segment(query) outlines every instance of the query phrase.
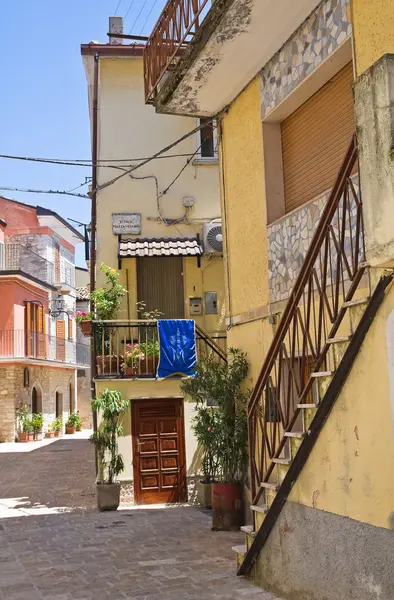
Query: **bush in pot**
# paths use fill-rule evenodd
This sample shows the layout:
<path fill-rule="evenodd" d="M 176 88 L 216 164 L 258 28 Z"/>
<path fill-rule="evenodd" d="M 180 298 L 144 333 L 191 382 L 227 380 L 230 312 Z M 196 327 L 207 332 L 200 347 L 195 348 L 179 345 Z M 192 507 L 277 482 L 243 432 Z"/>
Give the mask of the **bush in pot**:
<path fill-rule="evenodd" d="M 26 420 L 29 424 L 29 405 L 20 403 L 18 407 L 16 408 L 15 413 L 16 419 L 16 423 L 17 441 L 22 443 L 29 441 L 29 432 L 26 428 L 25 430 L 25 426 Z"/>
<path fill-rule="evenodd" d="M 205 403 L 209 400 L 210 404 L 215 407 L 215 424 L 212 432 L 212 450 L 214 454 L 217 468 L 212 486 L 213 530 L 238 530 L 242 522 L 243 513 L 242 508 L 242 488 L 241 484 L 245 473 L 247 461 L 247 444 L 248 440 L 246 406 L 250 393 L 242 388 L 248 372 L 248 363 L 245 353 L 237 349 L 229 348 L 228 363 L 217 362 L 213 355 L 201 360 L 197 367 L 195 377 L 183 382 L 182 387 L 184 393 L 196 401 L 198 406 Z"/>
<path fill-rule="evenodd" d="M 43 418 L 43 414 L 41 413 L 37 413 L 39 414 L 33 414 L 31 420 L 34 437 L 34 440 L 38 441 L 42 439 Z"/>
<path fill-rule="evenodd" d="M 96 399 L 92 400 L 92 410 L 97 412 L 101 418 L 101 422 L 99 427 L 92 435 L 90 439 L 95 445 L 97 452 L 98 468 L 97 483 L 97 504 L 100 511 L 107 510 L 117 510 L 120 500 L 120 483 L 116 481 L 116 477 L 124 471 L 124 464 L 122 455 L 118 451 L 118 437 L 123 435 L 123 428 L 119 422 L 129 405 L 128 401 L 123 399 L 120 391 L 105 389 Z"/>
<path fill-rule="evenodd" d="M 79 414 L 74 412 L 70 414 L 66 422 L 66 434 L 74 434 L 76 430 L 77 425 L 80 421 Z"/>
<path fill-rule="evenodd" d="M 198 502 L 205 508 L 211 508 L 212 504 L 212 483 L 217 480 L 218 472 L 218 439 L 217 430 L 219 423 L 218 414 L 215 408 L 206 406 L 206 402 L 197 398 L 196 401 L 196 414 L 193 418 L 191 427 L 202 453 L 201 460 L 201 479 L 196 483 Z"/>
<path fill-rule="evenodd" d="M 62 418 L 60 417 L 58 417 L 53 421 L 52 426 L 54 433 L 54 437 L 60 437 L 63 425 Z"/>
<path fill-rule="evenodd" d="M 139 371 L 140 361 L 145 360 L 145 354 L 141 349 L 140 344 L 136 343 L 137 344 L 126 344 L 126 349 L 125 353 L 124 362 L 121 366 L 123 371 L 124 375 L 131 377 L 136 377 Z"/>

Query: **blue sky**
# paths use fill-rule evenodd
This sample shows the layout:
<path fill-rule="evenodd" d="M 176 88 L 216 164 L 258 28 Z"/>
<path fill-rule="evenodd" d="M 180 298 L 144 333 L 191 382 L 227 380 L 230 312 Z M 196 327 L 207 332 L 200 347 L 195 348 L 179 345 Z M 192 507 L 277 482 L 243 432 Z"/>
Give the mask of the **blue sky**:
<path fill-rule="evenodd" d="M 80 44 L 94 40 L 107 43 L 108 17 L 114 14 L 119 0 L 68 0 L 64 2 L 48 0 L 14 0 L 2 5 L 0 27 L 1 82 L 0 101 L 0 154 L 72 159 L 90 158 L 90 141 L 86 81 L 80 54 Z M 69 190 L 81 184 L 91 173 L 90 168 L 40 164 L 4 159 L 0 159 L 0 186 L 26 188 Z M 1 195 L 34 205 L 42 205 L 58 212 L 65 218 L 70 217 L 83 222 L 89 222 L 91 201 L 67 196 L 43 195 L 1 191 Z M 134 24 L 133 34 L 148 36 L 164 5 L 166 0 L 121 0 L 117 15 L 127 16 L 125 22 L 125 33 L 129 33 Z M 77 250 L 77 264 L 83 265 L 83 249 L 81 244 Z M 79 191 L 83 192 L 88 188 L 82 187 Z"/>

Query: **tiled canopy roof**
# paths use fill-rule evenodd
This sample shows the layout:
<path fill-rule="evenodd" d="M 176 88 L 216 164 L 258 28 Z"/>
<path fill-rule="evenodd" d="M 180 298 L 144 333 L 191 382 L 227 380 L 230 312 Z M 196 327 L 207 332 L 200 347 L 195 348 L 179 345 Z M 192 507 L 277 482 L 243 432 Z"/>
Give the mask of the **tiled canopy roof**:
<path fill-rule="evenodd" d="M 152 239 L 136 238 L 134 239 L 126 239 L 120 240 L 119 247 L 119 258 L 138 257 L 169 256 L 198 256 L 203 254 L 202 247 L 196 238 L 187 239 L 183 238 L 159 239 Z"/>
<path fill-rule="evenodd" d="M 79 300 L 90 300 L 90 291 L 88 287 L 78 287 L 80 288 L 76 288 L 76 299 Z"/>

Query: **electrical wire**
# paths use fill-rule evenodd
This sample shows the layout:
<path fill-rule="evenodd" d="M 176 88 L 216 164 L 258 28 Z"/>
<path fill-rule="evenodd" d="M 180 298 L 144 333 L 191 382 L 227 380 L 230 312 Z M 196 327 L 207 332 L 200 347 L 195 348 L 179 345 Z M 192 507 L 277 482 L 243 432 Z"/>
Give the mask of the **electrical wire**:
<path fill-rule="evenodd" d="M 131 0 L 131 2 L 124 16 L 124 21 L 125 21 L 133 5 L 135 0 Z"/>
<path fill-rule="evenodd" d="M 87 199 L 91 198 L 87 195 L 79 194 L 61 190 L 42 190 L 25 188 L 7 187 L 0 187 L 0 190 L 10 191 L 14 191 L 28 193 L 46 194 L 50 194 L 67 195 Z"/>
<path fill-rule="evenodd" d="M 85 181 L 86 182 L 82 183 L 74 188 L 73 188 L 69 190 L 67 190 L 67 194 L 68 193 L 72 192 L 78 189 L 87 185 L 89 183 Z"/>
<path fill-rule="evenodd" d="M 141 36 L 147 23 L 152 12 L 157 3 L 158 0 L 155 0 L 149 12 L 141 29 L 139 35 Z"/>
<path fill-rule="evenodd" d="M 103 184 L 99 186 L 97 186 L 95 190 L 92 190 L 92 193 L 98 192 L 103 190 L 112 185 L 119 180 L 128 174 L 143 166 L 147 164 L 156 158 L 160 155 L 166 152 L 174 147 L 183 141 L 196 133 L 209 124 L 213 124 L 215 120 L 214 117 L 208 121 L 206 121 L 187 133 L 182 136 L 164 148 L 160 150 L 150 157 L 142 161 L 138 164 L 129 169 L 124 171 L 122 174 L 115 177 L 109 180 Z"/>
<path fill-rule="evenodd" d="M 122 1 L 123 0 L 119 0 L 116 8 L 114 14 L 115 17 L 116 15 L 118 10 Z"/>
<path fill-rule="evenodd" d="M 146 5 L 147 1 L 148 0 L 144 0 L 144 2 L 139 13 L 138 14 L 135 20 L 129 33 L 130 34 L 131 34 L 136 24 Z"/>
<path fill-rule="evenodd" d="M 89 159 L 76 159 L 72 160 L 52 158 L 36 157 L 27 157 L 15 155 L 0 154 L 0 158 L 18 160 L 35 162 L 52 164 L 70 166 L 76 166 L 91 167 L 94 165 L 102 167 L 117 168 L 112 164 L 108 163 L 125 162 L 130 164 L 123 165 L 132 167 L 134 162 L 146 160 L 151 157 L 143 157 L 123 159 L 101 159 L 94 163 Z M 192 153 L 181 153 L 179 154 L 175 154 L 159 156 L 155 157 L 154 160 L 174 158 L 187 157 L 192 156 Z"/>

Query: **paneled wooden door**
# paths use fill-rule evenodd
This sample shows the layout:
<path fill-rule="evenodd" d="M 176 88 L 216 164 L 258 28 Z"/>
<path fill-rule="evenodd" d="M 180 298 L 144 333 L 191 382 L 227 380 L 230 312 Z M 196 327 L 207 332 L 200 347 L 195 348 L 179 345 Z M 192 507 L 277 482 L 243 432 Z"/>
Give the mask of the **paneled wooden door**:
<path fill-rule="evenodd" d="M 136 504 L 174 503 L 187 501 L 185 444 L 184 431 L 183 399 L 162 399 L 136 400 L 132 402 L 132 434 L 133 452 L 134 494 Z"/>

